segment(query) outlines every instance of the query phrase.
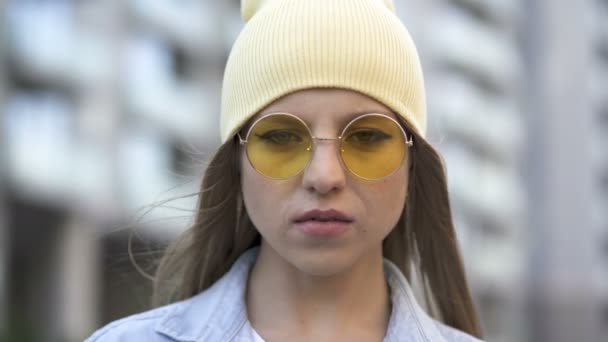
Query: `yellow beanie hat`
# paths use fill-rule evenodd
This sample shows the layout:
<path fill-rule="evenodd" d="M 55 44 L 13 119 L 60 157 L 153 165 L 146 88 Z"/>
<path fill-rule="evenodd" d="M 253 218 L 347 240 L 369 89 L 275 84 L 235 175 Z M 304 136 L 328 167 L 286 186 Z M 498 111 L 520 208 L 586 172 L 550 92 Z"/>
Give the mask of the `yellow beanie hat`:
<path fill-rule="evenodd" d="M 246 23 L 232 48 L 225 70 L 222 89 L 220 129 L 222 143 L 234 136 L 244 123 L 262 109 L 280 97 L 299 90 L 311 88 L 342 88 L 360 92 L 382 103 L 404 118 L 418 134 L 424 136 L 426 131 L 426 103 L 423 76 L 416 48 L 407 30 L 395 14 L 392 0 L 241 0 L 241 14 Z"/>

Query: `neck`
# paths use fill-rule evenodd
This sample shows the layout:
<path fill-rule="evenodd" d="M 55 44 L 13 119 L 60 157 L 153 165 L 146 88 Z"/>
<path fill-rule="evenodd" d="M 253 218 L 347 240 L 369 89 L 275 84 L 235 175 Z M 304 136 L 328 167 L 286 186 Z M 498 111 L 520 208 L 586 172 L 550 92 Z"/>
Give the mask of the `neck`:
<path fill-rule="evenodd" d="M 372 339 L 379 340 L 384 336 L 390 315 L 390 297 L 384 274 L 382 252 L 380 248 L 361 257 L 351 266 L 335 274 L 321 276 L 307 274 L 301 271 L 281 257 L 268 245 L 262 244 L 258 258 L 250 274 L 247 293 L 247 306 L 249 319 L 253 327 L 268 340 L 273 336 L 278 340 L 286 336 L 306 336 L 312 340 L 345 340 L 345 333 L 356 333 L 360 340 L 362 331 Z"/>

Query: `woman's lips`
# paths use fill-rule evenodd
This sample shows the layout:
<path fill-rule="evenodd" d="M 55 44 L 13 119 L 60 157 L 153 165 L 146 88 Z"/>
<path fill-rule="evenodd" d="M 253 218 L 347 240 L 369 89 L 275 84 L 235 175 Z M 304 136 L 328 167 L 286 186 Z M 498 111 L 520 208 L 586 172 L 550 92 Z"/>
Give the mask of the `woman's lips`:
<path fill-rule="evenodd" d="M 331 237 L 340 235 L 351 229 L 352 223 L 341 221 L 310 221 L 306 221 L 300 222 L 295 224 L 295 227 L 304 233 L 308 235 L 323 237 Z"/>
<path fill-rule="evenodd" d="M 296 228 L 306 234 L 309 235 L 321 237 L 331 237 L 340 235 L 351 229 L 354 220 L 349 216 L 337 210 L 332 209 L 326 210 L 315 209 L 306 212 L 298 216 L 293 220 Z"/>

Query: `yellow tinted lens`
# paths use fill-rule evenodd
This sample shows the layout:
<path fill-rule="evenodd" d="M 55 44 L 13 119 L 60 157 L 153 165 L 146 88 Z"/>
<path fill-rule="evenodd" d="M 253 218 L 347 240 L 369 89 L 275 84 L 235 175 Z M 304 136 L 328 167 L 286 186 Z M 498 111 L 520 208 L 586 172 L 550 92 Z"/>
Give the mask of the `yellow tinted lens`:
<path fill-rule="evenodd" d="M 287 178 L 293 176 L 301 171 L 307 164 L 309 160 L 311 148 L 311 137 L 304 123 L 291 115 L 281 114 L 274 114 L 266 117 L 254 124 L 249 133 L 247 139 L 246 151 L 251 164 L 255 169 L 264 175 L 274 178 Z"/>
<path fill-rule="evenodd" d="M 341 149 L 342 159 L 351 172 L 360 177 L 368 179 L 377 179 L 387 176 L 399 168 L 407 153 L 406 138 L 403 131 L 397 122 L 383 115 L 367 115 L 359 118 L 349 124 L 342 136 Z"/>

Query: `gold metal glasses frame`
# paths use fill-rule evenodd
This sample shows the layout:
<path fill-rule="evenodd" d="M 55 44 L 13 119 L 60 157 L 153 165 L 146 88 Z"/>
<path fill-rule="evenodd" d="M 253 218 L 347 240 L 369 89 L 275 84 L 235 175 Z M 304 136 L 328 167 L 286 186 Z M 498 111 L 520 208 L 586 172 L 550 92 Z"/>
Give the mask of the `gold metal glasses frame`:
<path fill-rule="evenodd" d="M 349 121 L 342 130 L 340 135 L 335 138 L 317 137 L 313 135 L 309 127 L 304 120 L 293 114 L 285 112 L 272 112 L 264 115 L 254 121 L 249 128 L 244 140 L 238 132 L 237 134 L 240 145 L 246 145 L 252 132 L 254 127 L 261 121 L 271 116 L 280 115 L 285 115 L 293 118 L 301 123 L 306 129 L 312 141 L 337 141 L 341 142 L 345 134 L 351 125 L 361 119 L 372 116 L 378 116 L 393 121 L 399 128 L 405 138 L 405 143 L 407 147 L 413 146 L 413 137 L 408 135 L 400 123 L 396 120 L 384 114 L 376 113 L 369 113 L 360 115 Z M 345 168 L 351 173 L 360 178 L 368 180 L 379 180 L 390 176 L 394 171 L 390 173 L 390 174 L 380 178 L 369 178 L 363 177 L 353 172 L 346 164 L 341 155 L 339 158 L 342 165 Z M 287 179 L 295 176 L 304 170 L 308 164 L 306 164 L 299 172 L 291 176 L 284 178 L 277 178 L 266 175 L 260 172 L 263 175 L 272 179 Z M 309 151 L 314 148 L 314 143 L 306 149 Z M 252 163 L 252 167 L 257 170 L 257 169 Z M 248 159 L 251 165 L 251 161 L 248 155 Z"/>

